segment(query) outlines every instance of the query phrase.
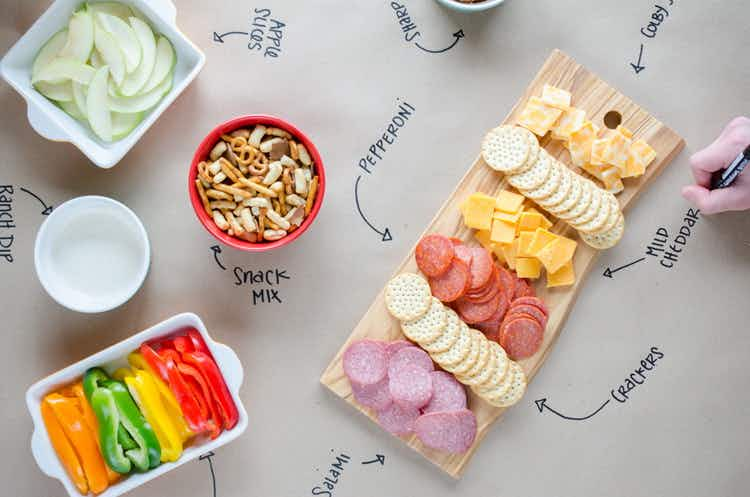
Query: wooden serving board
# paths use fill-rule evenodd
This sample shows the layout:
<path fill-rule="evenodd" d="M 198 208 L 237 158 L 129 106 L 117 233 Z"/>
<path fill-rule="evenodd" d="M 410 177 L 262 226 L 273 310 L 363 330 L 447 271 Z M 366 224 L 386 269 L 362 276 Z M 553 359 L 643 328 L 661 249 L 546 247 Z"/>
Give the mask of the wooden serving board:
<path fill-rule="evenodd" d="M 604 130 L 603 116 L 613 110 L 621 113 L 623 125 L 633 131 L 634 139 L 643 138 L 656 150 L 657 156 L 642 177 L 625 179 L 625 190 L 617 196 L 623 208 L 627 208 L 656 176 L 665 168 L 684 146 L 684 140 L 678 135 L 636 104 L 559 50 L 554 50 L 503 123 L 515 123 L 523 107 L 532 95 L 540 96 L 545 82 L 572 92 L 572 105 L 586 111 L 587 118 Z M 573 261 L 577 279 L 574 286 L 546 289 L 543 277 L 536 284 L 537 295 L 543 299 L 551 310 L 542 346 L 534 356 L 520 362 L 530 381 L 544 362 L 562 328 L 589 271 L 599 252 L 580 241 Z M 384 293 L 382 289 L 368 310 L 321 377 L 321 383 L 376 422 L 375 412 L 361 406 L 353 399 L 349 382 L 342 371 L 342 353 L 351 341 L 366 338 L 388 340 L 404 338 L 397 320 L 390 316 L 384 302 Z M 471 194 L 478 191 L 495 195 L 506 186 L 505 177 L 485 165 L 480 155 L 474 162 L 455 190 L 426 229 L 426 233 L 434 232 L 458 238 L 475 246 L 473 231 L 463 225 L 459 205 Z M 415 436 L 401 437 L 405 443 L 455 478 L 459 478 L 471 457 L 493 423 L 501 416 L 505 409 L 492 407 L 467 389 L 469 396 L 469 407 L 477 416 L 478 432 L 474 445 L 465 454 L 449 454 L 427 448 Z M 547 136 L 539 143 L 564 164 L 579 172 L 572 164 L 568 153 L 561 144 Z M 418 272 L 413 248 L 394 273 Z M 551 230 L 576 239 L 576 232 L 559 220 Z M 482 136 L 477 136 L 475 141 L 478 150 Z"/>

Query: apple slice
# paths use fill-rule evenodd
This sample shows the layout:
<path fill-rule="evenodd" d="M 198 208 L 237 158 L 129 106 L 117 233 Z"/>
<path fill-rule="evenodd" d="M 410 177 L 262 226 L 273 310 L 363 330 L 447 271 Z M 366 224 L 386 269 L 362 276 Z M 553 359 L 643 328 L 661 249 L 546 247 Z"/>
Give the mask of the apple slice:
<path fill-rule="evenodd" d="M 112 131 L 113 139 L 116 140 L 125 137 L 133 131 L 143 119 L 143 113 L 119 113 L 111 112 L 112 124 Z"/>
<path fill-rule="evenodd" d="M 41 69 L 49 64 L 53 59 L 57 57 L 59 53 L 66 44 L 68 32 L 65 28 L 54 35 L 42 46 L 35 59 L 32 66 L 32 78 L 38 74 Z"/>
<path fill-rule="evenodd" d="M 112 15 L 97 11 L 96 18 L 97 23 L 114 37 L 123 53 L 125 59 L 126 73 L 132 73 L 137 68 L 141 61 L 141 48 L 135 33 L 128 23 L 119 18 Z"/>
<path fill-rule="evenodd" d="M 140 92 L 149 92 L 159 85 L 171 72 L 176 59 L 174 50 L 169 40 L 165 36 L 160 36 L 157 42 L 154 68 L 147 83 L 146 83 Z"/>
<path fill-rule="evenodd" d="M 94 47 L 94 20 L 90 12 L 86 7 L 72 15 L 68 23 L 68 40 L 60 52 L 60 57 L 71 57 L 82 62 L 86 62 L 91 55 L 91 51 Z"/>
<path fill-rule="evenodd" d="M 70 57 L 56 57 L 38 71 L 37 75 L 32 77 L 32 85 L 40 81 L 44 81 L 56 83 L 71 80 L 84 84 L 88 84 L 94 75 L 95 71 L 91 66 Z"/>
<path fill-rule="evenodd" d="M 129 6 L 118 2 L 97 2 L 95 3 L 87 4 L 87 7 L 92 10 L 93 13 L 102 12 L 119 18 L 125 21 L 134 14 Z"/>
<path fill-rule="evenodd" d="M 143 112 L 153 107 L 160 102 L 166 93 L 171 89 L 172 83 L 171 75 L 168 76 L 163 82 L 149 92 L 131 97 L 110 97 L 109 102 L 111 112 L 124 113 L 134 113 Z"/>
<path fill-rule="evenodd" d="M 143 21 L 135 17 L 130 17 L 129 22 L 138 39 L 141 49 L 141 61 L 135 71 L 129 74 L 120 85 L 120 93 L 124 96 L 132 96 L 136 94 L 141 90 L 148 80 L 155 66 L 156 44 L 154 35 L 150 27 Z"/>
<path fill-rule="evenodd" d="M 80 113 L 78 106 L 73 102 L 58 102 L 58 106 L 66 113 L 78 121 L 87 122 L 86 116 Z"/>
<path fill-rule="evenodd" d="M 108 66 L 104 66 L 97 70 L 90 83 L 86 102 L 87 116 L 91 127 L 95 134 L 103 140 L 108 142 L 112 141 L 112 122 L 109 107 L 108 85 L 109 71 Z"/>
<path fill-rule="evenodd" d="M 73 102 L 73 93 L 71 81 L 67 81 L 60 83 L 52 83 L 44 81 L 39 81 L 34 86 L 41 94 L 48 98 L 58 102 Z"/>
<path fill-rule="evenodd" d="M 101 26 L 97 24 L 95 28 L 95 40 L 96 52 L 102 63 L 99 67 L 105 65 L 109 66 L 111 76 L 117 86 L 121 85 L 124 81 L 126 70 L 126 64 L 125 57 L 115 37 L 107 31 Z"/>
<path fill-rule="evenodd" d="M 98 50 L 94 50 L 91 55 L 89 62 L 89 66 L 90 64 L 94 69 L 98 69 L 104 65 L 106 65 L 99 54 Z M 124 58 L 123 60 L 123 65 L 124 63 Z"/>
<path fill-rule="evenodd" d="M 79 111 L 79 113 L 85 117 L 88 114 L 86 105 L 88 86 L 76 82 L 72 82 L 73 101 L 77 107 Z"/>

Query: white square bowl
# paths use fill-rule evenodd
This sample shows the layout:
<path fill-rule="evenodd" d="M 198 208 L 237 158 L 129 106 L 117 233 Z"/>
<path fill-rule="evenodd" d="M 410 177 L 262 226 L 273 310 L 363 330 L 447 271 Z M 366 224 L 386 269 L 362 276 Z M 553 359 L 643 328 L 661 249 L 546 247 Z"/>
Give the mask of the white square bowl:
<path fill-rule="evenodd" d="M 31 68 L 38 51 L 51 36 L 66 27 L 72 12 L 85 0 L 55 0 L 49 8 L 16 43 L 6 54 L 0 63 L 0 74 L 27 102 L 29 123 L 40 135 L 50 140 L 68 142 L 73 144 L 100 168 L 111 168 L 128 152 L 163 112 L 191 82 L 206 63 L 204 54 L 180 32 L 176 24 L 176 8 L 170 0 L 120 0 L 125 4 L 134 7 L 142 13 L 156 30 L 168 38 L 174 47 L 177 59 L 174 71 L 174 82 L 172 88 L 129 135 L 117 141 L 109 143 L 101 140 L 86 126 L 68 115 L 31 86 Z"/>
<path fill-rule="evenodd" d="M 243 368 L 236 354 L 228 346 L 214 341 L 209 335 L 202 321 L 196 314 L 184 313 L 172 317 L 61 370 L 33 384 L 26 392 L 26 403 L 34 423 L 34 429 L 31 439 L 31 447 L 34 458 L 42 471 L 49 476 L 60 480 L 71 497 L 81 497 L 79 493 L 60 462 L 48 436 L 40 411 L 40 405 L 45 395 L 82 377 L 87 369 L 97 366 L 102 366 L 110 372 L 119 367 L 127 366 L 127 355 L 140 347 L 143 342 L 167 336 L 188 328 L 194 328 L 200 333 L 214 358 L 224 378 L 239 412 L 239 421 L 232 430 L 224 431 L 215 439 L 188 446 L 177 461 L 163 463 L 159 466 L 144 473 L 134 473 L 113 484 L 97 497 L 116 497 L 206 453 L 226 444 L 240 436 L 246 430 L 248 423 L 248 416 L 239 396 L 239 389 L 243 380 Z"/>

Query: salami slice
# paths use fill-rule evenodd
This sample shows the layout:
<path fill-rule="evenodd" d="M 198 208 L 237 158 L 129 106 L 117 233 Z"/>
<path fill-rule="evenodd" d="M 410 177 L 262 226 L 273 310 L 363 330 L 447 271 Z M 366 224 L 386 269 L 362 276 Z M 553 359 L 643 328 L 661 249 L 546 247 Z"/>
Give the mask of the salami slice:
<path fill-rule="evenodd" d="M 515 292 L 516 279 L 511 272 L 507 269 L 503 267 L 498 267 L 500 282 L 507 299 L 509 302 L 513 300 L 513 296 Z"/>
<path fill-rule="evenodd" d="M 500 340 L 500 344 L 506 352 L 509 358 L 516 360 L 527 358 L 535 354 L 541 345 L 543 337 L 543 328 L 536 320 L 530 317 L 515 317 L 504 322 L 501 328 Z"/>
<path fill-rule="evenodd" d="M 416 421 L 414 430 L 422 443 L 431 448 L 451 453 L 464 453 L 471 447 L 475 439 L 477 431 L 477 425 L 476 418 L 473 412 L 467 409 L 453 412 L 435 412 L 421 415 Z"/>
<path fill-rule="evenodd" d="M 416 420 L 419 418 L 420 414 L 419 410 L 414 408 L 405 408 L 394 403 L 386 408 L 378 412 L 378 421 L 381 426 L 389 432 L 396 435 L 408 435 L 413 433 Z"/>
<path fill-rule="evenodd" d="M 489 319 L 496 311 L 498 307 L 505 298 L 503 292 L 498 292 L 493 298 L 486 302 L 478 304 L 470 302 L 468 299 L 463 298 L 456 301 L 456 311 L 466 324 L 475 324 Z"/>
<path fill-rule="evenodd" d="M 454 252 L 455 258 L 459 259 L 470 267 L 473 257 L 472 249 L 464 245 L 454 245 Z"/>
<path fill-rule="evenodd" d="M 521 298 L 514 299 L 511 304 L 513 305 L 520 304 L 526 304 L 533 305 L 539 308 L 545 315 L 549 316 L 549 311 L 543 301 L 537 297 L 519 297 Z"/>
<path fill-rule="evenodd" d="M 389 389 L 389 382 L 387 377 L 373 385 L 366 385 L 362 386 L 356 383 L 352 383 L 352 392 L 356 401 L 362 405 L 380 411 L 390 406 L 393 401 Z"/>
<path fill-rule="evenodd" d="M 400 369 L 409 365 L 416 365 L 428 372 L 434 371 L 434 365 L 432 360 L 426 352 L 420 348 L 413 346 L 405 347 L 398 351 L 389 359 L 388 372 L 389 377 L 397 376 Z"/>
<path fill-rule="evenodd" d="M 422 238 L 416 247 L 415 253 L 415 257 L 418 268 L 428 277 L 433 277 L 438 276 L 446 272 L 450 266 L 454 256 L 454 246 L 450 239 L 442 235 L 436 234 L 431 234 Z"/>
<path fill-rule="evenodd" d="M 470 282 L 470 272 L 469 267 L 466 263 L 459 259 L 454 259 L 449 268 L 445 273 L 437 277 L 429 279 L 430 288 L 433 296 L 444 302 L 452 302 L 464 295 Z"/>
<path fill-rule="evenodd" d="M 471 273 L 471 278 L 470 289 L 478 289 L 484 286 L 489 280 L 495 267 L 492 257 L 488 250 L 482 247 L 475 247 L 471 249 L 472 259 L 470 267 Z"/>
<path fill-rule="evenodd" d="M 528 304 L 513 304 L 508 311 L 507 318 L 519 314 L 525 314 L 530 316 L 537 320 L 542 327 L 545 328 L 547 323 L 547 315 L 542 312 L 538 307 Z"/>
<path fill-rule="evenodd" d="M 460 383 L 456 379 L 453 375 L 444 371 L 433 371 L 431 374 L 433 385 L 433 395 L 430 401 L 424 408 L 422 413 L 438 412 L 445 411 L 445 412 L 461 410 L 466 408 L 467 403 L 467 399 L 465 387 Z"/>
<path fill-rule="evenodd" d="M 352 343 L 346 350 L 343 357 L 343 368 L 346 375 L 352 384 L 356 383 L 360 386 L 373 385 L 384 379 L 387 373 L 387 367 L 386 348 L 383 342 L 372 340 L 361 340 Z"/>
<path fill-rule="evenodd" d="M 403 408 L 411 408 L 418 409 L 424 407 L 431 399 L 433 392 L 432 378 L 429 372 L 419 365 L 413 364 L 402 366 L 397 370 L 394 375 L 389 376 L 389 389 L 393 400 Z"/>
<path fill-rule="evenodd" d="M 513 300 L 523 297 L 528 296 L 535 296 L 534 290 L 526 279 L 520 278 L 516 278 L 516 284 L 513 297 Z"/>
<path fill-rule="evenodd" d="M 495 341 L 499 343 L 499 333 L 501 325 L 508 309 L 508 305 L 503 293 L 499 293 L 502 297 L 494 313 L 487 319 L 479 323 L 474 324 L 475 328 L 481 331 L 486 335 L 488 339 Z"/>
<path fill-rule="evenodd" d="M 391 358 L 395 353 L 404 348 L 409 347 L 416 347 L 412 342 L 405 340 L 395 340 L 397 341 L 388 342 L 386 345 L 386 357 L 389 362 Z"/>

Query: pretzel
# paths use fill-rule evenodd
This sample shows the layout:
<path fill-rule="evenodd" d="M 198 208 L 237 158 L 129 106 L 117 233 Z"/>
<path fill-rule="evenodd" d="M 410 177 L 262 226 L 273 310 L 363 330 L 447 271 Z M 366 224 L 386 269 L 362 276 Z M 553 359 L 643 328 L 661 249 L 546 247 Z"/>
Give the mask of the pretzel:
<path fill-rule="evenodd" d="M 229 139 L 230 146 L 235 153 L 240 153 L 238 152 L 248 145 L 245 137 L 239 136 L 234 137 L 228 137 Z"/>
<path fill-rule="evenodd" d="M 258 153 L 255 158 L 252 164 L 248 165 L 248 169 L 251 174 L 255 176 L 263 176 L 268 172 L 269 168 L 269 160 L 266 155 L 262 153 Z"/>
<path fill-rule="evenodd" d="M 208 215 L 211 215 L 211 210 L 208 198 L 206 192 L 200 179 L 196 179 L 195 184 L 202 202 L 204 209 Z"/>

